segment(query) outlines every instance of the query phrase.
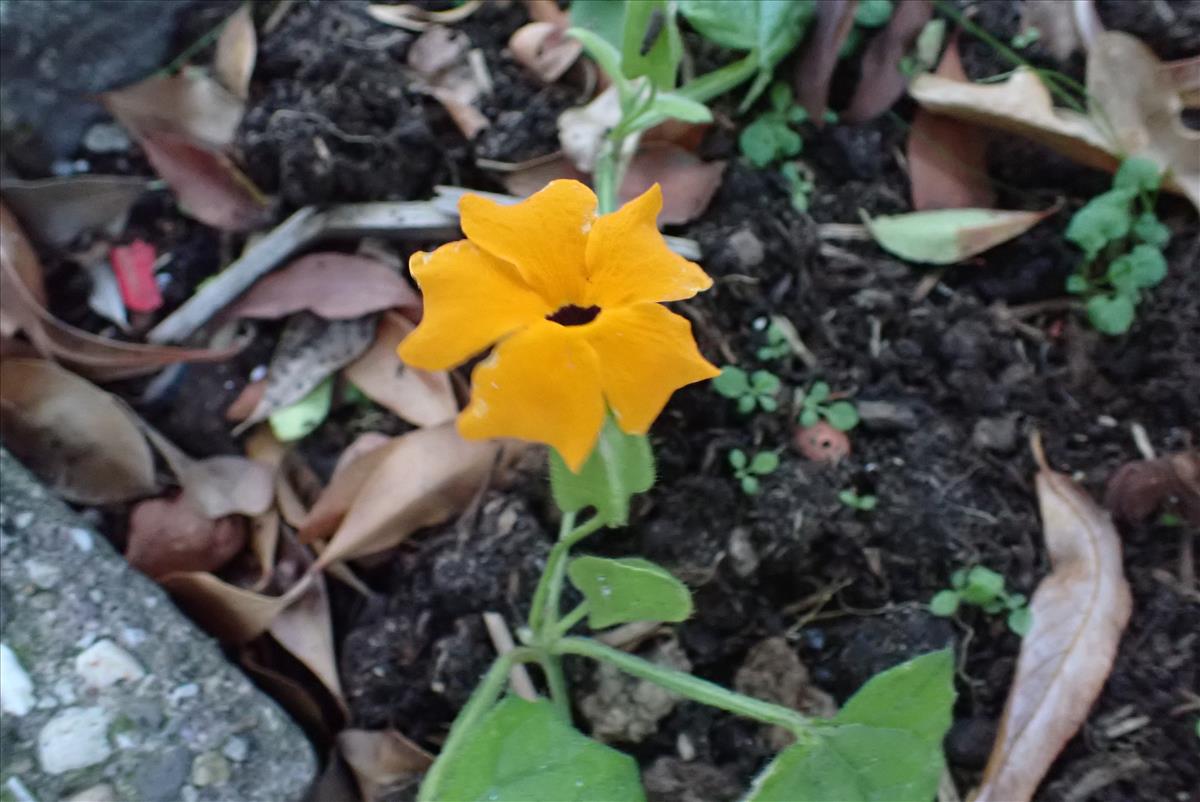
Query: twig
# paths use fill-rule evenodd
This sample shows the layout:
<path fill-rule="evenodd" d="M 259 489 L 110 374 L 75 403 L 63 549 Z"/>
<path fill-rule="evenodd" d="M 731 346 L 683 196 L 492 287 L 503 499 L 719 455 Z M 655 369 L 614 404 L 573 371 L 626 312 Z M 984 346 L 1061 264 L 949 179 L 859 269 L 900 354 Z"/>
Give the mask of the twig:
<path fill-rule="evenodd" d="M 488 611 L 481 614 L 498 656 L 512 651 L 516 647 L 508 628 L 502 616 L 495 612 Z M 510 673 L 510 681 L 513 692 L 524 699 L 531 701 L 536 701 L 537 693 L 523 663 L 516 663 Z"/>

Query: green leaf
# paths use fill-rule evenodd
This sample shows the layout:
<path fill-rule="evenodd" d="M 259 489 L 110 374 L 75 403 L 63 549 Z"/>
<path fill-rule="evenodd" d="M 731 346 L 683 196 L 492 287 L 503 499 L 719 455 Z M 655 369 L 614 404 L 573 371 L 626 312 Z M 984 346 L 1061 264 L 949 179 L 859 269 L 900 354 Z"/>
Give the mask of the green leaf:
<path fill-rule="evenodd" d="M 1032 615 L 1031 610 L 1027 607 L 1020 607 L 1011 611 L 1007 618 L 1007 625 L 1013 633 L 1023 637 L 1028 633 L 1032 623 Z"/>
<path fill-rule="evenodd" d="M 713 121 L 712 113 L 706 105 L 674 93 L 659 93 L 655 98 L 649 109 L 650 113 L 690 123 L 707 123 Z"/>
<path fill-rule="evenodd" d="M 292 442 L 303 438 L 316 429 L 326 418 L 331 408 L 333 393 L 333 380 L 330 376 L 300 400 L 271 414 L 269 418 L 269 424 L 274 435 L 280 442 Z"/>
<path fill-rule="evenodd" d="M 877 506 L 878 500 L 875 495 L 865 495 L 859 497 L 859 509 L 866 511 L 873 511 Z"/>
<path fill-rule="evenodd" d="M 983 566 L 974 566 L 967 575 L 966 584 L 961 594 L 964 601 L 971 604 L 982 605 L 1003 595 L 1005 582 L 1003 575 Z"/>
<path fill-rule="evenodd" d="M 893 11 L 893 5 L 891 0 L 860 0 L 855 13 L 855 22 L 865 27 L 873 28 L 883 26 L 891 18 Z"/>
<path fill-rule="evenodd" d="M 722 367 L 720 374 L 711 380 L 713 388 L 720 394 L 729 398 L 738 398 L 746 394 L 750 389 L 749 377 L 743 369 L 730 365 Z"/>
<path fill-rule="evenodd" d="M 781 383 L 780 379 L 774 374 L 768 371 L 762 370 L 756 370 L 750 377 L 750 383 L 755 392 L 771 394 L 776 393 L 780 389 Z"/>
<path fill-rule="evenodd" d="M 448 802 L 645 802 L 636 761 L 631 757 L 586 737 L 562 719 L 548 700 L 528 702 L 516 697 L 506 697 L 488 713 L 446 765 L 436 799 Z"/>
<path fill-rule="evenodd" d="M 566 34 L 578 40 L 583 46 L 585 51 L 598 65 L 603 72 L 623 89 L 622 96 L 628 92 L 628 84 L 621 71 L 621 57 L 617 48 L 596 32 L 580 27 L 575 27 L 567 30 Z M 620 3 L 613 3 L 614 7 Z"/>
<path fill-rule="evenodd" d="M 777 454 L 769 452 L 758 452 L 749 465 L 749 471 L 755 474 L 762 475 L 768 475 L 774 472 L 779 466 L 779 458 Z"/>
<path fill-rule="evenodd" d="M 1143 191 L 1157 191 L 1161 184 L 1162 170 L 1154 161 L 1141 157 L 1132 157 L 1124 160 L 1119 167 L 1114 177 L 1113 186 L 1120 189 L 1130 189 L 1138 192 Z"/>
<path fill-rule="evenodd" d="M 819 381 L 813 384 L 806 396 L 805 401 L 805 406 L 819 404 L 823 402 L 829 397 L 831 390 L 830 386 L 825 381 Z"/>
<path fill-rule="evenodd" d="M 822 410 L 824 416 L 831 426 L 840 431 L 848 431 L 854 428 L 859 422 L 859 416 L 854 405 L 848 401 L 837 401 Z"/>
<path fill-rule="evenodd" d="M 743 492 L 748 495 L 756 495 L 760 489 L 760 483 L 758 479 L 751 475 L 743 475 L 740 480 Z"/>
<path fill-rule="evenodd" d="M 1069 276 L 1066 285 L 1066 290 L 1072 294 L 1081 294 L 1086 293 L 1090 286 L 1086 277 L 1077 273 Z"/>
<path fill-rule="evenodd" d="M 734 449 L 729 452 L 728 457 L 730 464 L 735 470 L 740 471 L 747 467 L 748 461 L 746 454 L 740 449 Z"/>
<path fill-rule="evenodd" d="M 966 586 L 967 578 L 967 573 L 966 569 L 958 569 L 952 573 L 950 578 L 952 587 L 960 590 Z"/>
<path fill-rule="evenodd" d="M 924 211 L 872 218 L 861 211 L 862 217 L 871 235 L 883 249 L 907 261 L 935 264 L 951 264 L 961 261 L 1018 236 L 1042 220 L 1047 213 L 965 208 Z"/>
<path fill-rule="evenodd" d="M 764 167 L 774 161 L 777 155 L 777 145 L 776 130 L 778 123 L 764 116 L 759 118 L 743 129 L 739 136 L 739 147 L 743 155 L 756 167 Z"/>
<path fill-rule="evenodd" d="M 1131 266 L 1131 275 L 1137 287 L 1144 288 L 1156 286 L 1165 278 L 1167 271 L 1167 263 L 1160 250 L 1150 244 L 1138 244 L 1126 256 Z"/>
<path fill-rule="evenodd" d="M 1076 212 L 1069 223 L 1064 236 L 1082 249 L 1089 259 L 1094 258 L 1109 242 L 1121 239 L 1128 235 L 1131 224 L 1130 203 L 1137 193 L 1133 189 L 1117 188 L 1096 196 Z"/>
<path fill-rule="evenodd" d="M 645 75 L 653 85 L 663 90 L 670 90 L 675 88 L 679 64 L 682 53 L 682 42 L 675 17 L 675 5 L 664 0 L 639 0 L 628 4 L 625 16 L 622 49 L 622 65 L 625 76 L 631 79 Z M 692 122 L 705 122 L 712 119 L 710 114 L 708 118 Z"/>
<path fill-rule="evenodd" d="M 819 423 L 820 417 L 818 410 L 814 408 L 807 408 L 802 411 L 799 420 L 800 424 L 805 427 L 811 427 Z"/>
<path fill-rule="evenodd" d="M 834 719 L 838 724 L 855 724 L 906 731 L 912 739 L 936 747 L 937 767 L 926 801 L 934 795 L 941 766 L 941 742 L 950 726 L 955 695 L 953 680 L 955 656 L 949 648 L 916 657 L 874 676 L 847 701 Z"/>
<path fill-rule="evenodd" d="M 556 503 L 563 512 L 576 512 L 586 507 L 595 507 L 597 516 L 609 526 L 621 526 L 628 522 L 630 497 L 648 490 L 654 485 L 655 473 L 653 456 L 647 436 L 623 433 L 609 414 L 606 419 L 595 448 L 578 473 L 573 473 L 555 450 L 551 449 L 549 458 L 551 490 Z"/>
<path fill-rule="evenodd" d="M 794 97 L 791 87 L 785 82 L 781 81 L 777 81 L 771 85 L 770 92 L 770 102 L 773 109 L 778 112 L 786 112 L 793 107 Z"/>
<path fill-rule="evenodd" d="M 743 414 L 748 414 L 754 411 L 755 407 L 758 402 L 758 398 L 751 394 L 747 394 L 738 399 L 738 411 Z"/>
<path fill-rule="evenodd" d="M 1169 228 L 1159 221 L 1153 213 L 1147 212 L 1139 216 L 1133 225 L 1132 233 L 1140 241 L 1161 249 L 1169 243 L 1171 235 Z"/>
<path fill-rule="evenodd" d="M 609 72 L 609 68 L 601 62 L 601 66 L 610 77 L 620 74 L 620 50 L 623 44 L 624 26 L 627 5 L 626 0 L 572 0 L 569 6 L 570 25 L 576 28 L 584 29 L 608 44 L 614 56 L 617 67 L 617 72 Z M 589 54 L 596 58 L 589 47 Z M 569 31 L 569 35 L 577 35 Z"/>
<path fill-rule="evenodd" d="M 757 403 L 765 412 L 775 412 L 778 408 L 778 402 L 773 396 L 765 395 L 757 396 Z"/>
<path fill-rule="evenodd" d="M 951 590 L 943 590 L 936 594 L 930 601 L 929 606 L 930 612 L 937 616 L 946 617 L 952 616 L 958 609 L 960 602 L 959 594 L 955 591 Z"/>
<path fill-rule="evenodd" d="M 1134 301 L 1127 295 L 1115 294 L 1117 295 L 1096 295 L 1089 299 L 1086 305 L 1086 309 L 1089 320 L 1097 330 L 1110 335 L 1117 335 L 1125 333 L 1131 326 L 1134 316 Z"/>
<path fill-rule="evenodd" d="M 689 618 L 693 608 L 690 592 L 685 585 L 660 566 L 640 558 L 611 559 L 589 556 L 574 558 L 568 565 L 567 572 L 571 582 L 584 596 L 588 605 L 588 621 L 593 630 L 636 621 L 678 622 Z"/>

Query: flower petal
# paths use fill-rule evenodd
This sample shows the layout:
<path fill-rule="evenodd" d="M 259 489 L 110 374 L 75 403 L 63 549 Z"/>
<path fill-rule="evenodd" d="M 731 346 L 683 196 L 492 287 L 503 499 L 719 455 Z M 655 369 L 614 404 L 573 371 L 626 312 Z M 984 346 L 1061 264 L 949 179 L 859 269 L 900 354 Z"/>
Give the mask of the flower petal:
<path fill-rule="evenodd" d="M 693 338 L 689 321 L 657 303 L 644 303 L 602 311 L 594 323 L 580 328 L 599 358 L 601 382 L 605 396 L 621 429 L 630 434 L 644 434 L 662 410 L 674 391 L 690 383 L 715 377 L 720 372 L 700 354 Z"/>
<path fill-rule="evenodd" d="M 583 302 L 586 278 L 584 262 L 588 231 L 594 223 L 597 200 L 592 191 L 582 183 L 572 180 L 556 180 L 520 203 L 509 205 L 500 204 L 479 196 L 465 195 L 460 201 L 461 227 L 471 241 L 494 256 L 514 265 L 528 285 L 537 291 L 554 308 Z"/>
<path fill-rule="evenodd" d="M 486 253 L 469 241 L 461 240 L 443 246 L 430 253 L 416 252 L 410 261 L 410 271 L 425 296 L 422 322 L 399 345 L 398 354 L 407 365 L 426 370 L 440 370 L 459 364 L 515 330 L 539 321 L 554 310 L 540 296 L 527 286 L 511 266 Z"/>
<path fill-rule="evenodd" d="M 578 471 L 594 446 L 601 428 L 605 410 L 595 352 L 577 330 L 585 327 L 566 327 L 543 320 L 505 340 L 472 372 L 472 401 L 458 418 L 458 430 L 467 439 L 511 437 L 545 443 L 555 448 L 573 471 Z"/>
<path fill-rule="evenodd" d="M 593 226 L 587 242 L 586 259 L 590 288 L 589 303 L 605 308 L 635 303 L 682 300 L 710 287 L 713 280 L 697 265 L 672 252 L 667 246 L 656 225 L 656 219 L 662 207 L 661 188 L 657 184 L 613 213 L 601 216 Z"/>

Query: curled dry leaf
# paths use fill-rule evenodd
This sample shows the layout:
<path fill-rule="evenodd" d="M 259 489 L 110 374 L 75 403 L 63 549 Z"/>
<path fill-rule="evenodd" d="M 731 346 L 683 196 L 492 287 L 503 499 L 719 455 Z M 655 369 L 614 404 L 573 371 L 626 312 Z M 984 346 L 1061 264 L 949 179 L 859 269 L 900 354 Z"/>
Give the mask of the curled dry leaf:
<path fill-rule="evenodd" d="M 1046 771 L 1086 718 L 1112 668 L 1121 635 L 1131 613 L 1131 593 L 1123 573 L 1120 540 L 1110 518 L 1074 481 L 1042 465 L 1036 478 L 1038 498 L 1052 571 L 1039 585 L 1030 602 L 1032 625 L 1023 640 L 1014 678 L 993 751 L 974 802 L 1020 802 L 1031 799 Z"/>
<path fill-rule="evenodd" d="M 232 143 L 244 111 L 243 101 L 199 70 L 189 69 L 172 76 L 157 75 L 121 89 L 103 93 L 100 97 L 103 104 L 122 126 L 139 139 L 151 132 L 178 136 L 211 149 L 221 150 Z"/>
<path fill-rule="evenodd" d="M 901 0 L 896 6 L 885 28 L 871 40 L 864 51 L 861 61 L 861 76 L 849 105 L 840 116 L 845 122 L 864 123 L 887 111 L 903 94 L 910 78 L 900 69 L 901 61 L 910 51 L 918 35 L 932 16 L 933 6 L 931 0 Z"/>
<path fill-rule="evenodd" d="M 621 119 L 620 99 L 615 85 L 611 85 L 584 106 L 568 108 L 560 114 L 556 123 L 562 152 L 574 167 L 586 174 L 591 175 L 608 133 Z M 638 136 L 626 137 L 623 149 L 628 156 L 635 152 Z"/>
<path fill-rule="evenodd" d="M 67 247 L 83 234 L 100 231 L 112 236 L 119 235 L 131 206 L 148 190 L 150 182 L 146 178 L 131 176 L 79 175 L 67 177 L 24 181 L 6 178 L 0 181 L 0 190 L 5 202 L 20 219 L 31 236 L 38 241 L 56 247 Z"/>
<path fill-rule="evenodd" d="M 441 103 L 465 137 L 470 140 L 490 123 L 476 106 L 479 97 L 491 88 L 485 84 L 486 78 L 472 66 L 470 57 L 471 43 L 466 34 L 440 25 L 428 29 L 408 48 L 408 65 L 417 76 L 412 88 L 436 98 Z"/>
<path fill-rule="evenodd" d="M 369 801 L 377 799 L 381 791 L 400 782 L 417 778 L 433 763 L 433 756 L 416 744 L 395 730 L 379 730 L 345 729 L 337 735 L 337 748 L 353 771 L 363 798 Z"/>
<path fill-rule="evenodd" d="M 302 544 L 329 537 L 335 532 L 363 487 L 385 459 L 396 439 L 372 432 L 361 435 L 347 447 L 340 457 L 328 485 L 321 493 L 298 529 L 298 537 Z"/>
<path fill-rule="evenodd" d="M 197 460 L 190 457 L 148 424 L 141 424 L 146 437 L 162 456 L 176 476 L 183 490 L 181 498 L 202 515 L 215 520 L 236 513 L 253 516 L 265 513 L 270 507 L 274 498 L 275 476 L 272 467 L 264 463 L 238 456 L 222 455 Z"/>
<path fill-rule="evenodd" d="M 467 441 L 459 435 L 453 421 L 441 425 L 414 430 L 399 437 L 386 449 L 374 470 L 362 485 L 317 563 L 322 566 L 379 552 L 397 545 L 418 529 L 442 523 L 463 510 L 501 460 L 515 455 L 522 448 L 519 444 L 490 441 Z"/>
<path fill-rule="evenodd" d="M 254 318 L 275 319 L 303 311 L 309 311 L 328 320 L 354 318 L 391 308 L 398 308 L 418 313 L 421 308 L 420 297 L 407 281 L 388 265 L 374 258 L 336 252 L 321 252 L 303 256 L 259 281 L 224 313 L 225 318 Z"/>
<path fill-rule="evenodd" d="M 0 203 L 0 287 L 12 285 L 8 292 L 0 292 L 0 336 L 10 338 L 22 328 L 33 324 L 28 307 L 45 308 L 46 296 L 42 267 L 36 252 L 24 234 L 17 219 L 4 203 Z"/>
<path fill-rule="evenodd" d="M 977 126 L 917 107 L 907 141 L 907 153 L 913 208 L 918 211 L 948 208 L 992 208 L 995 202 L 995 193 L 988 178 L 986 154 L 987 140 L 985 132 Z M 956 37 L 948 44 L 936 72 L 940 76 L 952 80 L 967 81 L 961 62 Z"/>
<path fill-rule="evenodd" d="M 542 82 L 548 84 L 555 82 L 573 65 L 582 52 L 582 43 L 576 39 L 565 35 L 565 26 L 556 23 L 534 21 L 521 27 L 509 38 L 508 47 L 514 57 L 522 66 L 531 72 Z"/>
<path fill-rule="evenodd" d="M 369 398 L 392 411 L 401 418 L 417 426 L 437 425 L 453 418 L 458 413 L 458 405 L 449 374 L 445 371 L 428 371 L 406 366 L 397 355 L 397 346 L 416 327 L 412 321 L 395 312 L 388 312 L 380 319 L 375 341 L 367 351 L 344 369 L 343 375 Z"/>
<path fill-rule="evenodd" d="M 266 632 L 279 613 L 308 590 L 312 577 L 304 577 L 281 596 L 269 596 L 230 584 L 210 573 L 194 571 L 170 573 L 161 577 L 159 581 L 171 594 L 179 605 L 208 632 L 226 644 L 242 644 Z"/>
<path fill-rule="evenodd" d="M 243 421 L 251 415 L 264 396 L 268 381 L 264 378 L 248 383 L 226 410 L 225 417 L 227 421 L 235 423 Z"/>
<path fill-rule="evenodd" d="M 1120 467 L 1109 480 L 1106 490 L 1104 505 L 1117 519 L 1132 523 L 1141 523 L 1166 504 L 1170 503 L 1177 508 L 1189 525 L 1200 527 L 1200 452 L 1188 451 L 1156 459 L 1130 462 Z"/>
<path fill-rule="evenodd" d="M 1159 68 L 1167 77 L 1178 94 L 1185 108 L 1195 108 L 1200 107 L 1200 56 L 1162 63 Z"/>
<path fill-rule="evenodd" d="M 251 12 L 250 4 L 246 3 L 228 18 L 217 41 L 213 67 L 216 77 L 225 88 L 235 96 L 243 100 L 248 97 L 249 86 L 256 59 L 257 49 L 257 37 Z"/>
<path fill-rule="evenodd" d="M 0 362 L 0 431 L 5 445 L 55 492 L 70 501 L 83 504 L 104 504 L 129 500 L 151 494 L 157 489 L 152 454 L 133 417 L 124 405 L 98 387 L 52 363 L 40 360 L 6 359 Z"/>
<path fill-rule="evenodd" d="M 797 427 L 794 431 L 793 441 L 796 448 L 807 458 L 816 462 L 837 463 L 850 454 L 851 448 L 848 436 L 823 420 L 809 427 Z"/>
<path fill-rule="evenodd" d="M 135 504 L 130 511 L 125 557 L 131 565 L 154 579 L 179 571 L 215 572 L 242 550 L 247 540 L 244 520 L 236 516 L 229 516 L 215 520 L 204 515 L 181 495 L 174 498 L 149 499 Z"/>
<path fill-rule="evenodd" d="M 882 248 L 907 261 L 935 264 L 951 264 L 962 261 L 1018 236 L 1058 210 L 1056 206 L 1041 212 L 1005 211 L 986 209 L 945 209 L 871 218 L 863 213 L 863 220 L 872 236 Z"/>
<path fill-rule="evenodd" d="M 425 31 L 435 26 L 452 24 L 466 19 L 482 6 L 484 0 L 468 0 L 457 7 L 441 11 L 433 11 L 417 5 L 395 5 L 375 4 L 368 6 L 367 12 L 372 18 L 381 23 L 417 32 Z"/>
<path fill-rule="evenodd" d="M 825 112 L 827 108 L 830 82 L 838 61 L 840 51 L 854 23 L 858 0 L 827 0 L 818 4 L 815 27 L 808 39 L 794 74 L 794 88 L 797 104 L 806 109 L 813 124 L 819 127 L 823 126 Z"/>
<path fill-rule="evenodd" d="M 556 0 L 523 0 L 526 10 L 531 20 L 558 24 L 564 27 L 570 27 L 570 15 L 561 8 Z"/>
<path fill-rule="evenodd" d="M 1078 50 L 1090 48 L 1096 39 L 1105 29 L 1095 9 L 1094 0 L 1025 0 L 1021 5 L 1021 22 L 1020 29 L 1022 33 L 1036 29 L 1039 41 L 1057 60 L 1064 61 Z"/>
<path fill-rule="evenodd" d="M 260 565 L 260 575 L 250 589 L 260 593 L 272 580 L 280 531 L 280 516 L 277 510 L 271 509 L 254 517 L 251 523 L 249 540 L 250 550 Z"/>
<path fill-rule="evenodd" d="M 91 261 L 83 266 L 84 271 L 88 274 L 90 285 L 88 305 L 92 311 L 117 325 L 122 332 L 129 332 L 129 325 L 126 307 L 118 282 L 112 267 L 106 260 Z"/>

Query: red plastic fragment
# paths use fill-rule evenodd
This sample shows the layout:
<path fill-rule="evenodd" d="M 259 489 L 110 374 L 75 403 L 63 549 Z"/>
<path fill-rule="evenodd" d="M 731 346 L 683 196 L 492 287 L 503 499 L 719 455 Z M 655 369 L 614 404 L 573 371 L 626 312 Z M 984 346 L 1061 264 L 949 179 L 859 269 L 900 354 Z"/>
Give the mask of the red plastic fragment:
<path fill-rule="evenodd" d="M 137 312 L 151 312 L 159 308 L 164 302 L 155 277 L 154 268 L 157 257 L 155 246 L 139 239 L 128 245 L 113 247 L 110 251 L 110 259 L 122 297 L 128 309 Z"/>

